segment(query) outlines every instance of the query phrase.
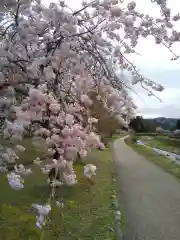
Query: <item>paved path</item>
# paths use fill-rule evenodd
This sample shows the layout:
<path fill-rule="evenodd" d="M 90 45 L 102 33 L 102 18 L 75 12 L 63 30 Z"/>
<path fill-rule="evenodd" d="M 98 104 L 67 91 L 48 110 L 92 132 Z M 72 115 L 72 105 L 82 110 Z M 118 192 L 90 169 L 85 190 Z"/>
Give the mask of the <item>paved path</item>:
<path fill-rule="evenodd" d="M 117 173 L 118 184 L 120 188 L 119 197 L 123 212 L 125 216 L 124 240 L 180 240 L 180 181 L 164 171 L 160 168 L 139 155 L 126 145 L 121 138 L 114 143 L 114 150 L 113 152 Z"/>

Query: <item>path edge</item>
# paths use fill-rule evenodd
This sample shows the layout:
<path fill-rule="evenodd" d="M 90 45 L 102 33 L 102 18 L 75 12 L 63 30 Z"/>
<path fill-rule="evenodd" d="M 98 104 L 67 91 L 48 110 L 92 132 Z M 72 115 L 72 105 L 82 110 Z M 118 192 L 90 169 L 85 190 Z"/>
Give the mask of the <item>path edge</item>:
<path fill-rule="evenodd" d="M 116 191 L 117 186 L 116 179 L 116 168 L 114 159 L 115 157 L 114 152 L 116 143 L 121 139 L 122 140 L 123 140 L 130 136 L 128 134 L 127 136 L 120 138 L 119 138 L 113 142 L 112 147 L 113 169 L 112 179 L 113 181 L 113 193 L 112 197 L 113 201 L 113 205 L 115 209 L 115 228 L 116 238 L 117 240 L 121 240 L 123 239 L 122 224 L 121 225 L 122 215 L 120 209 L 120 204 L 119 206 L 120 199 L 118 199 Z"/>

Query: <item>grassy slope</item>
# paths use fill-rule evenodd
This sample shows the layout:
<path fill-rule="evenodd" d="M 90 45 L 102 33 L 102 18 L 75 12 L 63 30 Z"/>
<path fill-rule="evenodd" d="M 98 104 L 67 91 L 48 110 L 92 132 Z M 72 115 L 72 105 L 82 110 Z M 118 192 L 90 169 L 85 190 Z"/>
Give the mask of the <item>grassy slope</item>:
<path fill-rule="evenodd" d="M 127 144 L 135 150 L 135 151 L 144 156 L 149 160 L 161 167 L 166 171 L 172 174 L 178 178 L 180 179 L 180 165 L 175 163 L 175 162 L 170 160 L 163 156 L 161 156 L 155 153 L 150 149 L 136 144 L 131 142 L 130 138 L 129 138 L 125 140 Z"/>
<path fill-rule="evenodd" d="M 180 153 L 180 141 L 178 140 L 173 139 L 169 139 L 165 136 L 150 137 L 148 136 L 138 136 L 138 139 L 142 139 L 143 141 L 147 143 L 152 147 L 154 147 L 166 150 L 172 152 L 176 153 Z"/>
<path fill-rule="evenodd" d="M 77 185 L 73 187 L 67 187 L 59 188 L 55 200 L 64 199 L 64 208 L 57 208 L 54 202 L 52 211 L 49 217 L 43 237 L 43 239 L 51 240 L 55 239 L 68 240 L 74 239 L 81 240 L 96 240 L 94 239 L 105 240 L 115 239 L 113 229 L 112 231 L 114 221 L 113 212 L 113 208 L 111 202 L 112 188 L 112 158 L 110 149 L 103 151 L 94 151 L 87 157 L 86 162 L 94 163 L 97 167 L 97 174 L 94 178 L 95 184 L 90 186 L 86 179 L 83 176 L 83 165 L 79 165 L 75 166 L 79 181 Z M 0 176 L 1 189 L 0 206 L 0 239 L 5 240 L 22 240 L 26 239 L 29 240 L 40 239 L 42 231 L 35 227 L 35 216 L 36 216 L 31 207 L 32 203 L 44 204 L 50 193 L 50 190 L 46 183 L 47 175 L 42 174 L 37 166 L 33 166 L 34 174 L 24 177 L 25 181 L 25 188 L 20 191 L 12 190 L 9 186 L 5 174 L 1 173 Z M 29 162 L 38 156 L 38 151 L 34 149 L 30 142 L 28 152 L 22 154 L 19 162 L 25 162 L 25 158 Z M 26 146 L 28 146 L 28 142 L 26 142 Z"/>

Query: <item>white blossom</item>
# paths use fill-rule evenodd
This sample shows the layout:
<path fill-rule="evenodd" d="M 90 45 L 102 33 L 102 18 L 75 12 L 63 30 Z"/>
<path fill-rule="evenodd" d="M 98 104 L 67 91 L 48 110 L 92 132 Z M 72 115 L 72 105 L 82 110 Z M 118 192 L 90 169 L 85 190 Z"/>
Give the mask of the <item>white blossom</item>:
<path fill-rule="evenodd" d="M 49 213 L 51 210 L 51 206 L 48 204 L 46 205 L 32 204 L 32 207 L 37 210 L 37 211 L 39 215 L 39 216 L 36 217 L 36 226 L 39 228 L 43 228 L 41 227 L 45 226 L 45 218 Z"/>
<path fill-rule="evenodd" d="M 37 165 L 40 165 L 42 162 L 38 156 L 34 161 L 33 159 L 33 163 Z"/>
<path fill-rule="evenodd" d="M 95 165 L 91 164 L 86 164 L 88 165 L 84 166 L 84 175 L 88 178 L 90 178 L 94 175 L 96 175 L 96 171 L 97 167 Z"/>
<path fill-rule="evenodd" d="M 17 165 L 17 163 L 14 167 L 15 172 L 21 175 L 22 174 L 23 175 L 27 175 L 31 173 L 32 173 L 32 171 L 29 167 L 29 169 L 25 169 L 24 165 L 21 164 Z"/>
<path fill-rule="evenodd" d="M 45 168 L 41 168 L 42 173 L 48 174 L 50 170 Z"/>
<path fill-rule="evenodd" d="M 69 174 L 64 173 L 65 184 L 70 186 L 73 185 L 77 184 L 77 181 L 75 173 Z"/>
<path fill-rule="evenodd" d="M 23 188 L 24 188 L 24 181 L 21 177 L 21 176 L 16 174 L 15 172 L 10 172 L 12 173 L 7 174 L 8 181 L 10 186 L 15 190 L 19 190 Z"/>
<path fill-rule="evenodd" d="M 89 124 L 97 123 L 98 121 L 98 119 L 94 118 L 89 118 L 88 121 Z"/>
<path fill-rule="evenodd" d="M 21 145 L 16 145 L 16 149 L 21 152 L 24 152 L 26 150 L 25 147 L 24 147 Z"/>

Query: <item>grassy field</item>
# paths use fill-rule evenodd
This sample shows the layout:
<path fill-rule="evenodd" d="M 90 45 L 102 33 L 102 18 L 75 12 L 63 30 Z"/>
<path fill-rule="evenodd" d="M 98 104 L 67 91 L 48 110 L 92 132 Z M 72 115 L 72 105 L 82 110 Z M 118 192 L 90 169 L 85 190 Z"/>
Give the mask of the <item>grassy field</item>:
<path fill-rule="evenodd" d="M 78 178 L 78 185 L 71 187 L 60 187 L 56 192 L 56 198 L 52 204 L 52 210 L 48 217 L 47 223 L 43 233 L 35 226 L 36 220 L 36 212 L 34 212 L 31 206 L 32 203 L 45 204 L 50 194 L 50 188 L 46 185 L 47 175 L 40 172 L 39 167 L 35 165 L 32 166 L 33 170 L 33 174 L 24 177 L 25 183 L 25 188 L 19 191 L 12 190 L 8 184 L 5 174 L 0 173 L 1 192 L 0 203 L 0 240 L 25 240 L 23 239 L 32 240 L 40 239 L 51 240 L 97 240 L 110 240 L 115 239 L 115 234 L 113 229 L 114 225 L 114 211 L 111 197 L 113 193 L 112 176 L 112 161 L 111 150 L 110 148 L 104 151 L 98 151 L 98 150 L 91 152 L 85 160 L 86 163 L 91 163 L 97 165 L 97 175 L 93 178 L 95 183 L 96 184 L 90 186 L 83 175 L 83 165 L 76 165 L 75 168 Z M 31 167 L 31 162 L 38 156 L 43 158 L 46 153 L 41 150 L 35 149 L 30 140 L 26 140 L 25 144 L 27 148 L 26 152 L 21 154 L 19 162 L 28 163 Z M 56 200 L 60 200 L 63 199 L 64 204 L 64 208 L 58 208 L 55 203 Z"/>
<path fill-rule="evenodd" d="M 180 153 L 180 140 L 178 139 L 171 139 L 165 136 L 155 136 L 157 137 L 151 136 L 139 136 L 136 138 L 143 140 L 143 142 L 144 142 L 152 147 L 159 148 L 167 151 L 176 153 Z"/>
<path fill-rule="evenodd" d="M 180 165 L 169 159 L 163 156 L 161 156 L 153 152 L 152 149 L 144 147 L 140 145 L 138 145 L 132 142 L 130 137 L 124 141 L 137 152 L 142 155 L 146 157 L 146 159 L 147 159 L 161 167 L 166 171 L 172 174 L 179 179 L 180 179 Z"/>

